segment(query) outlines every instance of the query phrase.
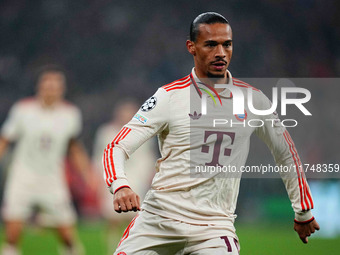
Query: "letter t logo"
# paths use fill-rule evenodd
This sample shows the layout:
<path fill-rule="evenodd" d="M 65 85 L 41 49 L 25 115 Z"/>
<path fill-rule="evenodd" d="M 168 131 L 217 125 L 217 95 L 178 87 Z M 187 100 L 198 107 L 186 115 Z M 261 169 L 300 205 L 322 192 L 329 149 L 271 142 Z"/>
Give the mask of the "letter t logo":
<path fill-rule="evenodd" d="M 211 162 L 207 163 L 204 164 L 207 166 L 222 166 L 219 162 L 219 158 L 221 147 L 221 143 L 222 145 L 224 135 L 230 136 L 232 145 L 234 142 L 235 137 L 235 133 L 233 132 L 212 131 L 205 131 L 204 140 L 205 144 L 208 138 L 208 137 L 215 134 L 217 137 L 216 141 L 213 148 L 213 156 Z M 209 153 L 210 146 L 204 144 L 202 147 L 201 152 L 204 153 Z M 231 152 L 231 149 L 225 147 L 224 152 L 224 156 L 230 156 Z"/>

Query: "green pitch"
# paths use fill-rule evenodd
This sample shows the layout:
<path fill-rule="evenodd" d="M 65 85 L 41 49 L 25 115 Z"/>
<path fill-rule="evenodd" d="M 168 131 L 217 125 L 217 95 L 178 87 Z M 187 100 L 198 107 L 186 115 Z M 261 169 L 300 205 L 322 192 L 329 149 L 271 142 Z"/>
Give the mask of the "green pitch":
<path fill-rule="evenodd" d="M 293 225 L 289 226 L 280 227 L 276 224 L 263 226 L 258 226 L 247 224 L 236 224 L 237 232 L 241 242 L 241 255 L 293 255 L 297 254 L 302 255 L 334 255 L 339 254 L 340 242 L 340 238 L 334 239 L 323 239 L 311 238 L 308 245 L 303 244 L 298 238 L 296 234 L 292 229 Z M 48 230 L 33 228 L 27 228 L 21 243 L 23 250 L 23 255 L 58 255 L 58 243 L 54 232 Z M 85 247 L 86 255 L 105 255 L 112 254 L 113 251 L 108 253 L 106 251 L 108 246 L 107 241 L 105 224 L 99 223 L 92 224 L 84 223 L 79 225 L 78 229 L 80 238 Z M 1 242 L 4 240 L 3 227 L 1 226 L 0 234 Z M 119 240 L 120 236 L 118 234 L 115 238 Z"/>
<path fill-rule="evenodd" d="M 236 225 L 237 233 L 240 239 L 241 245 L 241 255 L 297 255 L 295 254 L 304 255 L 335 255 L 339 254 L 340 242 L 340 238 L 328 239 L 314 238 L 310 236 L 308 244 L 303 244 L 296 233 L 293 229 L 293 224 L 285 226 L 280 228 L 277 223 L 270 226 L 256 226 Z"/>

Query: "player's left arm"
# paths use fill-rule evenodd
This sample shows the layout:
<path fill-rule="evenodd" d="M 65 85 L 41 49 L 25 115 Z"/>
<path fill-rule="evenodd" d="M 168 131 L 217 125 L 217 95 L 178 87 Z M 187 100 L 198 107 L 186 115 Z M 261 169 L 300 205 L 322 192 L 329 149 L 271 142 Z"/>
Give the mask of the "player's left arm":
<path fill-rule="evenodd" d="M 269 148 L 274 158 L 277 165 L 286 167 L 289 171 L 281 171 L 280 174 L 285 186 L 293 208 L 295 213 L 294 228 L 303 242 L 308 243 L 308 237 L 317 230 L 319 230 L 319 226 L 312 214 L 311 209 L 313 209 L 314 205 L 310 189 L 305 176 L 302 164 L 294 143 L 289 133 L 282 124 L 276 112 L 271 114 L 258 117 L 263 120 L 264 125 L 262 127 L 258 127 L 255 132 L 261 140 L 263 140 Z M 271 106 L 271 102 L 262 92 L 258 92 L 254 99 L 255 104 L 257 104 L 256 109 L 269 109 Z"/>

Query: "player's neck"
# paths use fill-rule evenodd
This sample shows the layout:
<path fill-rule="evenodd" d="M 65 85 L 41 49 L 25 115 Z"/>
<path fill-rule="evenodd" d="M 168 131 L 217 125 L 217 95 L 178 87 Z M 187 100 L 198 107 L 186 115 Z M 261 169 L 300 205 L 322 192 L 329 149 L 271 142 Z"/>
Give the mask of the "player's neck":
<path fill-rule="evenodd" d="M 228 76 L 228 72 L 225 73 L 224 77 L 218 78 L 210 77 L 209 78 L 207 74 L 201 73 L 195 68 L 195 73 L 197 77 L 198 78 L 203 82 L 208 85 L 214 88 L 215 88 L 215 89 L 217 93 L 219 93 L 225 90 L 224 88 L 216 88 L 215 87 L 215 84 L 227 84 L 228 82 L 229 77 Z"/>
<path fill-rule="evenodd" d="M 38 99 L 40 103 L 43 108 L 48 108 L 50 109 L 56 107 L 60 102 L 60 100 L 49 100 L 42 98 L 38 98 Z"/>

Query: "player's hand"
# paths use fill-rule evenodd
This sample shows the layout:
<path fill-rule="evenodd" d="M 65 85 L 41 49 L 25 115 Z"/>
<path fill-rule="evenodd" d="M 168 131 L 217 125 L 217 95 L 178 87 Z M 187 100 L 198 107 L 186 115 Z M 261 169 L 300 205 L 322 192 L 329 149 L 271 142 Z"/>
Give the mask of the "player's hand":
<path fill-rule="evenodd" d="M 308 223 L 298 223 L 294 222 L 294 229 L 298 234 L 303 243 L 308 243 L 308 236 L 312 236 L 310 235 L 316 231 L 314 230 L 318 230 L 321 228 L 315 219 L 314 220 Z"/>
<path fill-rule="evenodd" d="M 114 194 L 114 199 L 113 204 L 114 202 L 114 210 L 119 213 L 123 212 L 134 211 L 140 210 L 140 199 L 138 195 L 129 188 L 125 187 L 120 189 Z"/>

